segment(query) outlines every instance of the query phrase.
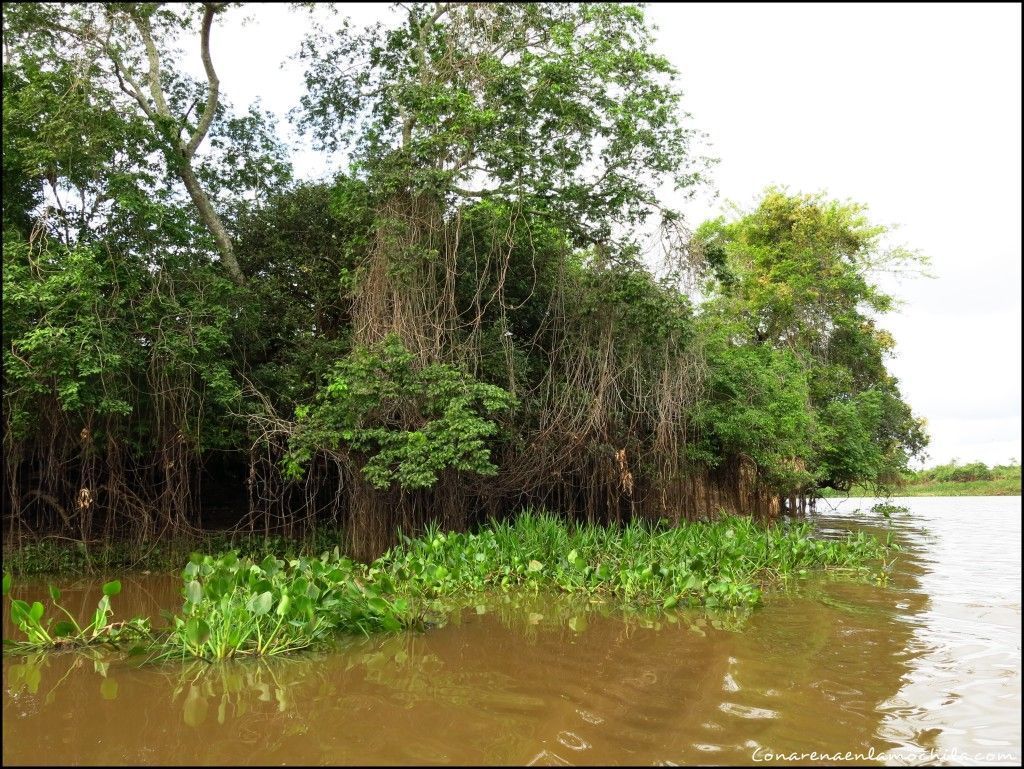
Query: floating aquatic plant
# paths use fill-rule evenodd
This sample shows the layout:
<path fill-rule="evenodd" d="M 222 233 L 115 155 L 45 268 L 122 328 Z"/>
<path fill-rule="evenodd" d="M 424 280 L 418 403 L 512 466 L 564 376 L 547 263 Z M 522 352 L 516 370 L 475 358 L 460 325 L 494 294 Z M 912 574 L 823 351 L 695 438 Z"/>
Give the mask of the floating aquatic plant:
<path fill-rule="evenodd" d="M 31 603 L 10 597 L 10 615 L 13 622 L 24 635 L 25 639 L 4 639 L 4 649 L 19 652 L 104 644 L 116 645 L 125 640 L 136 640 L 150 638 L 149 620 L 145 618 L 134 618 L 126 621 L 110 622 L 112 614 L 111 598 L 121 592 L 121 581 L 114 580 L 103 585 L 101 597 L 89 623 L 83 626 L 59 603 L 62 591 L 51 585 L 49 591 L 53 607 L 63 613 L 65 618 L 54 622 L 53 616 L 42 622 L 47 610 L 41 601 Z M 11 574 L 5 574 L 3 578 L 3 595 L 9 595 L 12 585 Z"/>
<path fill-rule="evenodd" d="M 183 607 L 179 614 L 167 614 L 169 630 L 154 637 L 146 619 L 109 623 L 110 598 L 121 591 L 120 581 L 107 582 L 92 622 L 83 627 L 59 604 L 60 590 L 50 587 L 52 602 L 68 619 L 43 625 L 44 605 L 12 599 L 12 618 L 28 639 L 4 644 L 25 650 L 117 642 L 127 637 L 147 641 L 151 659 L 194 658 L 212 661 L 242 656 L 271 657 L 319 645 L 338 633 L 368 634 L 425 626 L 423 609 L 434 602 L 453 609 L 484 591 L 533 596 L 544 590 L 653 611 L 693 606 L 727 610 L 758 605 L 764 587 L 820 569 L 863 574 L 884 582 L 891 564 L 885 559 L 898 546 L 860 532 L 839 540 L 815 539 L 809 522 L 787 521 L 767 526 L 739 516 L 677 526 L 637 521 L 621 527 L 568 523 L 550 513 L 527 511 L 510 521 L 494 522 L 475 533 L 444 532 L 432 524 L 420 538 L 408 538 L 370 565 L 358 564 L 334 550 L 315 558 L 280 559 L 270 555 L 258 561 L 231 551 L 217 556 L 194 554 L 183 570 Z M 10 592 L 9 574 L 4 579 L 4 594 Z"/>
<path fill-rule="evenodd" d="M 660 604 L 665 610 L 681 604 L 721 608 L 756 605 L 761 599 L 761 586 L 821 568 L 868 572 L 867 564 L 882 559 L 893 545 L 860 532 L 843 540 L 815 540 L 810 523 L 794 522 L 765 526 L 745 517 L 728 517 L 712 522 L 689 523 L 676 526 L 636 521 L 622 527 L 569 523 L 551 514 L 527 511 L 512 521 L 494 522 L 477 533 L 445 533 L 432 524 L 421 538 L 406 538 L 369 568 L 368 577 L 396 590 L 426 597 L 453 596 L 492 588 L 528 590 L 552 589 L 608 596 L 632 604 Z"/>
<path fill-rule="evenodd" d="M 258 563 L 232 551 L 217 557 L 195 554 L 183 571 L 183 612 L 169 617 L 172 626 L 163 656 L 195 657 L 216 660 L 237 656 L 273 656 L 313 646 L 334 632 L 364 633 L 400 630 L 414 623 L 405 600 L 384 595 L 377 586 L 364 584 L 355 573 L 353 562 L 337 553 L 324 553 L 320 558 L 299 558 L 286 561 L 268 556 Z"/>

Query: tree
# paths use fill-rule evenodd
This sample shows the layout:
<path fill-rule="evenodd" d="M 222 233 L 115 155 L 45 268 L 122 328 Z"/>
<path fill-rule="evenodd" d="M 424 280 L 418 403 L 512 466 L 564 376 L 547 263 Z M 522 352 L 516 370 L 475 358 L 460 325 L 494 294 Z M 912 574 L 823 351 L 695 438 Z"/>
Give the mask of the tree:
<path fill-rule="evenodd" d="M 356 145 L 356 164 L 383 189 L 435 194 L 453 201 L 494 198 L 517 201 L 523 210 L 553 219 L 572 232 L 578 244 L 603 243 L 612 238 L 614 226 L 633 226 L 662 209 L 655 192 L 663 180 L 672 179 L 678 189 L 688 189 L 701 179 L 700 166 L 688 155 L 695 132 L 685 125 L 671 65 L 650 50 L 651 36 L 640 8 L 629 4 L 569 3 L 404 3 L 405 21 L 395 28 L 374 27 L 356 33 L 347 24 L 331 35 L 320 31 L 306 38 L 299 57 L 306 65 L 306 88 L 299 121 L 325 147 L 335 149 L 352 140 Z"/>
<path fill-rule="evenodd" d="M 808 382 L 805 411 L 815 417 L 809 441 L 800 451 L 820 483 L 846 489 L 856 482 L 892 483 L 906 467 L 907 458 L 920 455 L 927 441 L 922 420 L 915 419 L 899 394 L 898 381 L 887 373 L 884 360 L 895 344 L 891 335 L 877 327 L 875 316 L 891 309 L 895 301 L 874 282 L 879 270 L 913 270 L 927 263 L 926 257 L 904 249 L 882 247 L 887 229 L 869 222 L 864 206 L 828 200 L 824 194 L 795 195 L 770 187 L 752 212 L 738 211 L 732 222 L 722 218 L 703 223 L 694 234 L 693 250 L 706 257 L 707 287 L 712 295 L 706 313 L 716 313 L 730 325 L 734 348 L 767 348 L 790 353 L 800 364 Z"/>
<path fill-rule="evenodd" d="M 92 101 L 102 103 L 127 116 L 125 122 L 132 125 L 136 135 L 147 143 L 147 150 L 162 153 L 168 174 L 182 183 L 203 225 L 213 237 L 225 270 L 237 285 L 245 282 L 227 226 L 211 200 L 210 187 L 197 167 L 200 150 L 216 121 L 227 121 L 211 50 L 213 22 L 229 3 L 206 3 L 169 6 L 161 3 L 73 4 L 24 3 L 4 7 L 5 67 L 14 62 L 34 72 L 34 79 L 70 70 L 75 91 Z M 165 67 L 164 59 L 177 54 L 175 43 L 180 34 L 194 32 L 198 21 L 198 40 L 207 81 L 203 87 L 191 82 L 175 69 Z M 226 127 L 236 140 L 255 127 L 251 123 Z"/>

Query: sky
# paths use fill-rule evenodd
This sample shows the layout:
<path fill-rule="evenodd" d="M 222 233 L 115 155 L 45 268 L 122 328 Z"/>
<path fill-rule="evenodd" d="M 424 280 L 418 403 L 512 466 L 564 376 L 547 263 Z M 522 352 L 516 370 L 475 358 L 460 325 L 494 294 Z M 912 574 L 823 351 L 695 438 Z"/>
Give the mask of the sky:
<path fill-rule="evenodd" d="M 873 222 L 897 226 L 889 245 L 904 245 L 930 256 L 932 278 L 882 279 L 903 305 L 880 324 L 892 332 L 898 345 L 888 365 L 916 414 L 925 417 L 931 439 L 925 466 L 953 460 L 1001 463 L 1021 458 L 1021 9 L 1020 4 L 705 4 L 651 3 L 647 15 L 657 27 L 655 47 L 679 69 L 684 109 L 693 116 L 690 125 L 708 134 L 711 153 L 721 160 L 711 173 L 716 191 L 679 204 L 692 226 L 719 213 L 725 200 L 750 208 L 766 185 L 784 185 L 794 192 L 826 191 L 831 197 L 867 204 Z M 240 109 L 255 99 L 280 116 L 282 133 L 296 142 L 284 116 L 304 92 L 299 67 L 286 63 L 308 25 L 308 16 L 281 5 L 265 4 L 227 11 L 213 32 L 213 54 L 223 93 Z M 329 177 L 337 168 L 306 146 L 292 156 L 298 177 Z M 341 3 L 336 7 L 358 24 L 394 17 L 386 4 Z M 199 75 L 199 52 L 180 64 Z"/>

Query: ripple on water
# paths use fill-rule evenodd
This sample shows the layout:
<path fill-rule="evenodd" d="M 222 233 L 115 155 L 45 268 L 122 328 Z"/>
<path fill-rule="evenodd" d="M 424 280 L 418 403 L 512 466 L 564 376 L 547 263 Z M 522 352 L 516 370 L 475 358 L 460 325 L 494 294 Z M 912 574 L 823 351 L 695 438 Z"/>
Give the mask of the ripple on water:
<path fill-rule="evenodd" d="M 916 745 L 973 756 L 989 743 L 1003 747 L 1019 764 L 1021 747 L 1020 631 L 1021 623 L 1020 497 L 1005 498 L 928 498 L 901 500 L 913 512 L 893 516 L 892 525 L 907 548 L 893 581 L 895 589 L 903 589 L 909 598 L 895 605 L 904 623 L 915 631 L 903 654 L 909 668 L 899 692 L 876 706 L 883 718 L 877 734 L 910 746 Z M 984 756 L 967 761 L 982 761 Z"/>
<path fill-rule="evenodd" d="M 779 712 L 766 708 L 761 708 L 729 702 L 723 702 L 718 706 L 722 712 L 745 719 L 774 719 L 779 717 Z"/>
<path fill-rule="evenodd" d="M 545 749 L 536 754 L 533 758 L 525 764 L 529 766 L 548 766 L 571 765 L 571 762 L 563 758 L 552 752 Z"/>
<path fill-rule="evenodd" d="M 567 731 L 562 731 L 557 736 L 557 740 L 564 746 L 572 750 L 577 751 L 585 750 L 591 747 L 589 743 L 581 737 L 573 732 Z"/>

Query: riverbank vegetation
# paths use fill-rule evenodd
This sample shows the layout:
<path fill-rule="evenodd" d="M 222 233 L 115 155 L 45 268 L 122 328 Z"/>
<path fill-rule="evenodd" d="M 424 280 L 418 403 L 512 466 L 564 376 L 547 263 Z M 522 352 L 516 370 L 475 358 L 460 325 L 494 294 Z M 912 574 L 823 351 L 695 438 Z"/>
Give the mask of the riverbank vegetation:
<path fill-rule="evenodd" d="M 135 543 L 118 539 L 94 542 L 89 548 L 83 541 L 62 537 L 48 537 L 15 545 L 5 545 L 3 560 L 5 570 L 17 576 L 99 574 L 126 572 L 178 572 L 193 552 L 221 553 L 233 550 L 240 555 L 259 561 L 268 556 L 289 560 L 296 557 L 317 555 L 345 541 L 343 532 L 322 525 L 300 537 L 289 537 L 242 530 L 228 531 L 193 531 L 152 541 L 141 547 Z"/>
<path fill-rule="evenodd" d="M 894 303 L 874 279 L 879 272 L 917 268 L 919 255 L 893 246 L 861 205 L 771 188 L 754 204 L 690 229 L 663 193 L 685 198 L 707 183 L 709 166 L 668 61 L 657 53 L 642 8 L 626 4 L 402 4 L 392 27 L 312 29 L 297 55 L 306 77 L 293 119 L 325 154 L 319 181 L 296 181 L 272 118 L 256 107 L 236 112 L 221 89 L 215 66 L 226 42 L 243 43 L 242 10 L 228 4 L 19 3 L 4 5 L 3 145 L 4 535 L 8 548 L 54 535 L 79 541 L 89 555 L 119 541 L 132 553 L 211 529 L 308 540 L 321 530 L 345 531 L 344 553 L 368 563 L 396 543 L 396 534 L 463 530 L 532 505 L 557 511 L 564 525 L 684 523 L 733 513 L 768 518 L 801 508 L 820 486 L 889 485 L 927 439 L 885 363 L 895 344 L 878 320 Z M 653 562 L 616 565 L 608 578 L 623 595 L 652 579 L 664 600 L 685 594 L 686 574 L 668 569 L 667 534 L 650 538 Z M 566 552 L 545 552 L 537 578 L 593 580 L 585 536 Z M 194 80 L 175 62 L 198 48 L 205 75 Z M 578 575 L 567 559 L 573 548 L 586 564 Z M 672 544 L 700 557 L 682 532 Z M 262 619 L 247 638 L 266 639 Z M 183 647 L 206 634 L 185 630 Z"/>
<path fill-rule="evenodd" d="M 509 522 L 497 523 L 476 533 L 445 533 L 432 526 L 422 538 L 408 539 L 377 561 L 373 566 L 412 595 L 426 597 L 460 596 L 493 588 L 538 590 L 544 589 L 609 598 L 625 604 L 658 605 L 669 609 L 680 603 L 720 608 L 755 605 L 760 601 L 762 584 L 773 584 L 814 568 L 853 569 L 884 557 L 888 544 L 860 534 L 843 541 L 827 541 L 813 538 L 810 523 L 791 521 L 779 526 L 763 526 L 746 517 L 727 517 L 714 522 L 670 526 L 633 522 L 624 526 L 568 525 L 552 514 L 524 514 Z"/>
<path fill-rule="evenodd" d="M 860 533 L 839 541 L 813 538 L 810 523 L 789 520 L 767 527 L 747 517 L 727 517 L 717 521 L 674 526 L 636 522 L 620 525 L 571 524 L 552 514 L 527 511 L 506 522 L 494 522 L 474 533 L 444 532 L 433 524 L 421 538 L 406 538 L 369 565 L 344 557 L 337 547 L 316 557 L 252 559 L 231 551 L 216 556 L 193 554 L 182 573 L 183 610 L 170 616 L 167 630 L 150 633 L 149 617 L 110 623 L 111 598 L 122 590 L 119 580 L 106 583 L 93 621 L 83 628 L 59 603 L 61 591 L 50 586 L 51 605 L 67 619 L 43 621 L 45 604 L 11 598 L 11 617 L 25 638 L 5 642 L 5 648 L 19 653 L 67 646 L 130 643 L 154 659 L 200 658 L 211 661 L 243 656 L 275 656 L 320 645 L 339 633 L 366 634 L 424 627 L 425 612 L 451 611 L 475 603 L 481 595 L 504 592 L 569 594 L 622 606 L 671 610 L 681 605 L 723 610 L 757 606 L 765 587 L 779 587 L 811 570 L 828 570 L 883 579 L 897 545 Z M 4 575 L 4 595 L 12 591 L 12 577 Z"/>
<path fill-rule="evenodd" d="M 888 489 L 889 493 L 896 496 L 1005 496 L 1021 494 L 1021 466 L 1013 459 L 1008 464 L 988 466 L 981 462 L 960 464 L 955 459 L 949 463 L 917 471 L 908 471 L 901 474 L 899 480 Z M 832 489 L 821 489 L 821 496 L 826 498 L 840 496 L 875 496 L 878 490 L 870 487 L 855 485 L 846 493 L 841 494 Z"/>

